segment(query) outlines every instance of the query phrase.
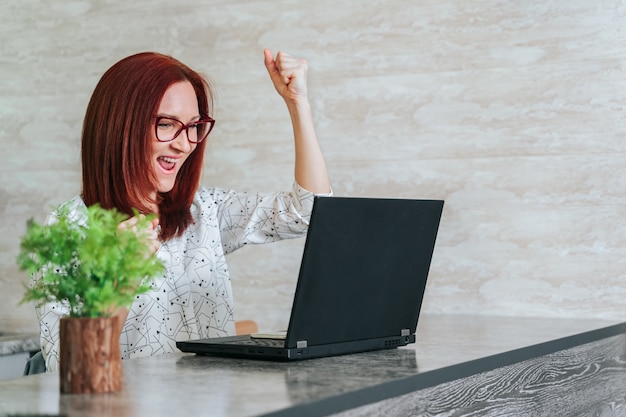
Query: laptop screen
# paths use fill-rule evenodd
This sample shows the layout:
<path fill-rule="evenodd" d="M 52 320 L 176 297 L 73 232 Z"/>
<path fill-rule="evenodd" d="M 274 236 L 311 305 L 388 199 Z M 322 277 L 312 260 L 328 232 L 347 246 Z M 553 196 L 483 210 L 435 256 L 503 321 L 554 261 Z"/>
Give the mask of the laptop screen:
<path fill-rule="evenodd" d="M 295 347 L 298 341 L 306 341 L 310 345 L 315 345 L 399 335 L 404 331 L 415 333 L 444 202 L 440 200 L 421 200 L 337 197 L 316 197 L 310 227 L 307 235 L 286 342 L 287 347 Z"/>

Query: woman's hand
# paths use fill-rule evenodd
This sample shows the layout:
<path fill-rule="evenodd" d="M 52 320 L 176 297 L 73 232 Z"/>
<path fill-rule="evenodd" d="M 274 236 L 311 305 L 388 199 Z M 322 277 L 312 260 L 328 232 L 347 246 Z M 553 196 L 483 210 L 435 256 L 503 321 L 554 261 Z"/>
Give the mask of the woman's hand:
<path fill-rule="evenodd" d="M 139 219 L 145 219 L 145 215 L 141 214 L 138 217 L 132 217 L 118 225 L 118 230 L 131 230 L 137 234 L 141 238 L 145 241 L 149 249 L 148 256 L 155 254 L 160 246 L 160 242 L 158 238 L 158 226 L 159 222 L 158 218 L 152 219 L 148 226 L 143 228 L 138 228 Z"/>
<path fill-rule="evenodd" d="M 293 128 L 295 148 L 295 165 L 294 170 L 296 182 L 305 189 L 316 194 L 325 194 L 331 192 L 330 184 L 323 156 L 317 138 L 307 94 L 307 75 L 308 65 L 306 60 L 299 59 L 282 52 L 278 52 L 275 60 L 270 49 L 264 49 L 264 56 L 265 65 L 276 90 L 285 101 L 289 112 Z"/>
<path fill-rule="evenodd" d="M 264 49 L 265 65 L 276 90 L 288 104 L 299 104 L 307 101 L 307 75 L 308 65 L 306 60 L 295 58 L 286 53 L 279 51 L 274 59 L 272 52 L 268 49 Z"/>

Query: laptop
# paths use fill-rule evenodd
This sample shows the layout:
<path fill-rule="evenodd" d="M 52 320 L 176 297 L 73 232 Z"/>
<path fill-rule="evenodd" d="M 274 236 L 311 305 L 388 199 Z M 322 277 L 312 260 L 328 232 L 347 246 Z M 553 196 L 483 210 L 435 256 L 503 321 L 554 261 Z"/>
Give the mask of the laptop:
<path fill-rule="evenodd" d="M 175 343 L 181 351 L 205 355 L 286 361 L 308 359 L 399 347 L 416 342 L 415 334 L 444 203 L 440 200 L 346 197 L 318 197 L 314 197 L 314 205 L 306 238 L 288 328 L 285 332 L 255 334 L 181 341 Z"/>

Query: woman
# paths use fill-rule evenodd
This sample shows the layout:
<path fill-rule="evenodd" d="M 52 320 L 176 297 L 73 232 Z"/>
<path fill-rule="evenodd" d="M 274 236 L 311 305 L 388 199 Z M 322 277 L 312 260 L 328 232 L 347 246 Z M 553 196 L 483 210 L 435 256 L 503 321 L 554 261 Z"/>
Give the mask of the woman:
<path fill-rule="evenodd" d="M 307 63 L 281 52 L 275 56 L 265 49 L 265 64 L 271 80 L 287 106 L 293 127 L 295 148 L 295 182 L 292 191 L 263 194 L 243 193 L 199 186 L 206 140 L 215 123 L 211 116 L 213 104 L 211 87 L 201 75 L 173 58 L 155 53 L 140 53 L 121 60 L 105 73 L 96 87 L 87 109 L 82 132 L 82 193 L 67 203 L 79 221 L 84 221 L 83 213 L 87 206 L 98 203 L 105 208 L 116 208 L 132 217 L 134 207 L 142 214 L 155 213 L 159 216 L 148 234 L 157 257 L 166 265 L 166 274 L 151 281 L 152 291 L 138 296 L 130 309 L 115 312 L 124 322 L 121 337 L 122 358 L 132 358 L 177 351 L 174 343 L 179 340 L 234 335 L 233 299 L 225 255 L 247 244 L 262 243 L 303 236 L 306 232 L 314 195 L 332 194 L 325 164 L 316 136 L 307 95 Z M 56 370 L 58 359 L 59 318 L 68 313 L 61 304 L 48 304 L 37 309 L 41 327 L 41 347 L 48 371 Z M 137 219 L 131 218 L 121 227 L 133 227 Z"/>

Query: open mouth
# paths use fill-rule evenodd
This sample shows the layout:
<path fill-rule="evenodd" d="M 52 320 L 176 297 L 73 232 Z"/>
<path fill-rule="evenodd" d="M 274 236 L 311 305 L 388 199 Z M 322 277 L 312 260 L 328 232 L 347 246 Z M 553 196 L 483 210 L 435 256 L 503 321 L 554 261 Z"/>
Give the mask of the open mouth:
<path fill-rule="evenodd" d="M 175 169 L 176 165 L 176 160 L 172 158 L 162 156 L 157 158 L 157 161 L 160 167 L 165 171 L 172 171 Z"/>

